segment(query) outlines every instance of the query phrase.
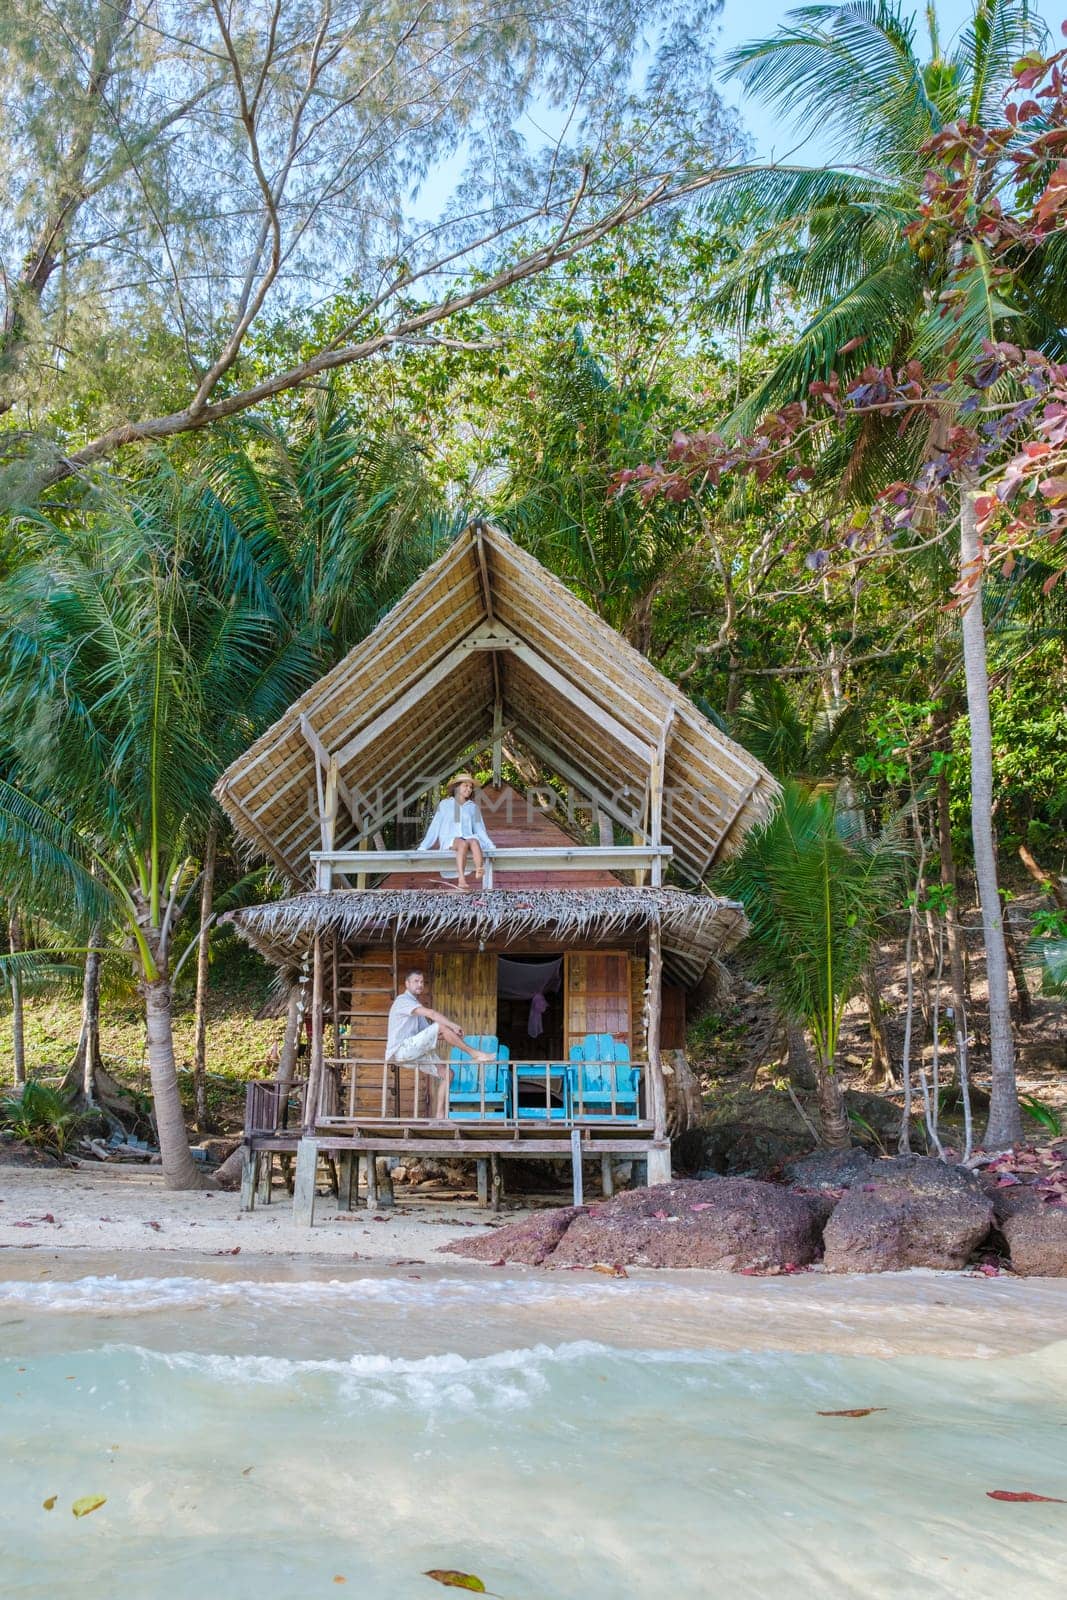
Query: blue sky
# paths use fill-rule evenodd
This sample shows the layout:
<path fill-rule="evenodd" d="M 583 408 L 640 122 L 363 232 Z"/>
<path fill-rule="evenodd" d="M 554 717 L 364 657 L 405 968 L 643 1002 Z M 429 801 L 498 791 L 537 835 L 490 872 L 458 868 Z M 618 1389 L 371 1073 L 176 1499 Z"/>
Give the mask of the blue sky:
<path fill-rule="evenodd" d="M 758 100 L 744 96 L 738 83 L 719 78 L 718 88 L 725 101 L 739 110 L 753 144 L 755 160 L 786 157 L 814 166 L 834 160 L 835 152 L 816 137 L 799 146 L 788 125 L 774 118 Z M 772 35 L 791 11 L 805 0 L 792 0 L 792 4 L 774 0 L 726 0 L 719 21 L 721 54 L 748 41 Z M 424 178 L 412 208 L 425 218 L 441 212 L 466 163 L 463 151 L 459 153 L 435 166 Z M 946 49 L 973 12 L 970 0 L 938 0 L 936 6 L 942 45 Z M 535 106 L 520 125 L 532 146 L 559 128 L 559 112 Z M 1042 17 L 1058 40 L 1060 19 L 1067 16 L 1067 0 L 1038 0 L 1033 9 Z M 921 38 L 925 38 L 925 6 L 913 6 Z"/>
<path fill-rule="evenodd" d="M 789 128 L 775 119 L 757 100 L 744 97 L 736 83 L 725 82 L 720 86 L 724 99 L 739 109 L 754 144 L 757 158 L 770 159 L 794 151 L 794 157 L 813 164 L 831 159 L 832 150 L 820 147 L 820 141 L 814 139 L 797 152 Z M 772 35 L 784 21 L 792 6 L 769 0 L 726 0 L 720 20 L 722 52 L 752 40 Z M 973 13 L 969 0 L 939 0 L 936 7 L 943 50 Z M 1067 0 L 1058 8 L 1053 0 L 1043 0 L 1034 8 L 1057 36 L 1060 19 L 1067 14 Z M 925 7 L 915 6 L 921 38 L 925 38 Z"/>

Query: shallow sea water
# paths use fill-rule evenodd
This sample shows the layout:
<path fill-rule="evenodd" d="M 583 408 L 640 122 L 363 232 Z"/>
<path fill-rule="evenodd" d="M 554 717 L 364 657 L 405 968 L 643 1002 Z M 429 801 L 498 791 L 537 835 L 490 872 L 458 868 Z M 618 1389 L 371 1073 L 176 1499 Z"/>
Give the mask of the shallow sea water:
<path fill-rule="evenodd" d="M 1036 1600 L 1062 1594 L 1067 1505 L 993 1503 L 988 1489 L 1067 1494 L 1067 1342 L 997 1359 L 736 1348 L 717 1326 L 708 1289 L 678 1282 L 499 1275 L 482 1279 L 403 1269 L 347 1281 L 212 1281 L 193 1275 L 0 1282 L 0 1594 L 25 1600 L 200 1600 L 207 1590 L 235 1600 L 306 1600 L 338 1592 L 401 1600 L 451 1593 L 421 1575 L 432 1567 L 472 1571 L 502 1600 L 697 1600 L 773 1596 L 780 1600 L 963 1596 Z M 70 1514 L 73 1500 L 101 1493 L 107 1504 L 81 1520 Z M 820 1417 L 819 1411 L 885 1407 L 863 1418 Z"/>

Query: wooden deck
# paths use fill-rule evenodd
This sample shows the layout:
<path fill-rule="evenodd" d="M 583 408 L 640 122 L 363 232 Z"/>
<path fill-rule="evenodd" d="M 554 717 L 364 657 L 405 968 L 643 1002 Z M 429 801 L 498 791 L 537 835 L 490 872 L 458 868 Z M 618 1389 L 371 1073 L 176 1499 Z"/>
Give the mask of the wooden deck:
<path fill-rule="evenodd" d="M 377 1159 L 410 1157 L 455 1161 L 467 1159 L 475 1161 L 479 1203 L 497 1207 L 503 1190 L 502 1160 L 570 1160 L 574 1204 L 584 1203 L 583 1162 L 599 1159 L 602 1193 L 613 1193 L 612 1160 L 626 1159 L 670 1165 L 669 1141 L 655 1139 L 651 1121 L 602 1120 L 565 1127 L 558 1122 L 466 1121 L 444 1125 L 423 1120 L 320 1118 L 311 1135 L 287 1128 L 247 1130 L 240 1205 L 246 1210 L 271 1199 L 274 1157 L 295 1154 L 294 1219 L 308 1226 L 313 1224 L 320 1162 L 332 1161 L 339 1207 L 350 1210 L 358 1194 L 361 1162 L 366 1182 L 366 1205 L 375 1210 L 379 1203 Z"/>

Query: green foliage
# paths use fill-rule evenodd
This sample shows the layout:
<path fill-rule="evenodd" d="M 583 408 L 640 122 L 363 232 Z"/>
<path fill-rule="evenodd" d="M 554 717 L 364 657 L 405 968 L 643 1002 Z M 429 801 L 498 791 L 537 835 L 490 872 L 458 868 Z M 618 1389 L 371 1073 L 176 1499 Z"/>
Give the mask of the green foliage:
<path fill-rule="evenodd" d="M 843 1009 L 857 988 L 882 917 L 900 890 L 904 853 L 893 838 L 865 838 L 834 807 L 830 799 L 788 782 L 772 815 L 748 835 L 740 854 L 715 877 L 715 889 L 742 902 L 751 927 L 741 951 L 755 980 L 765 986 L 784 1014 L 808 1024 L 823 1064 L 832 1067 Z"/>
<path fill-rule="evenodd" d="M 0 1103 L 0 1125 L 14 1137 L 38 1149 L 62 1155 L 82 1119 L 63 1094 L 47 1085 L 30 1079 L 18 1093 L 7 1095 Z"/>
<path fill-rule="evenodd" d="M 1048 1133 L 1057 1138 L 1062 1134 L 1061 1118 L 1055 1109 L 1032 1094 L 1020 1095 L 1020 1107 Z"/>

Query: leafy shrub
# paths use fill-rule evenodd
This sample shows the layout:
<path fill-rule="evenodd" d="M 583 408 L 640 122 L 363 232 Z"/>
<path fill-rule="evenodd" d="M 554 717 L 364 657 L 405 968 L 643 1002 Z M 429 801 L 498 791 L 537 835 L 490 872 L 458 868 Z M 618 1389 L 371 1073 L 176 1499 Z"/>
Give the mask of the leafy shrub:
<path fill-rule="evenodd" d="M 82 1119 L 67 1097 L 51 1087 L 32 1080 L 25 1084 L 19 1093 L 7 1095 L 0 1103 L 0 1125 L 18 1139 L 40 1150 L 46 1150 L 62 1156 L 69 1140 Z"/>

